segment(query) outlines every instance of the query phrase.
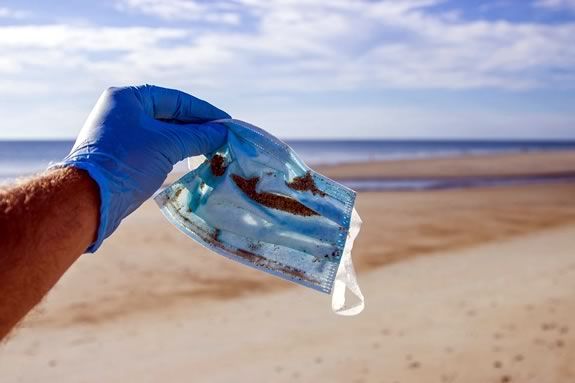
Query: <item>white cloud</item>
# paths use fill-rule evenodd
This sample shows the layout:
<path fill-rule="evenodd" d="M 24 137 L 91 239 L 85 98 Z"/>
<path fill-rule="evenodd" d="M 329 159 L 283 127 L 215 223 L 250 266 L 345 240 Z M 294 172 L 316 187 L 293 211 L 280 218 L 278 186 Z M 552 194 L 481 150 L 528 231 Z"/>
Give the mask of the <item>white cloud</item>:
<path fill-rule="evenodd" d="M 466 88 L 489 87 L 512 89 L 561 86 L 573 86 L 550 72 L 571 71 L 575 62 L 575 49 L 571 43 L 571 36 L 575 35 L 575 24 L 554 26 L 531 23 L 516 24 L 505 22 L 463 21 L 453 12 L 429 15 L 425 8 L 438 2 L 433 0 L 363 2 L 359 1 L 339 1 L 321 2 L 306 0 L 282 0 L 272 1 L 254 0 L 202 2 L 178 0 L 123 0 L 120 4 L 129 4 L 134 9 L 165 18 L 175 18 L 206 14 L 224 9 L 240 19 L 242 12 L 258 19 L 254 33 L 241 30 L 201 32 L 191 46 L 182 47 L 178 53 L 185 54 L 189 48 L 194 52 L 205 49 L 222 52 L 234 63 L 232 72 L 240 78 L 251 79 L 255 74 L 262 88 L 285 88 L 292 89 L 303 86 L 316 90 L 371 88 Z M 182 59 L 172 58 L 174 64 L 180 63 Z M 229 68 L 213 68 L 215 73 Z"/>
<path fill-rule="evenodd" d="M 220 5 L 218 2 L 210 3 L 203 3 L 187 0 L 122 0 L 117 3 L 117 9 L 123 11 L 132 11 L 159 17 L 168 20 L 193 20 L 206 22 L 230 24 L 237 24 L 241 21 L 238 14 L 234 12 L 228 12 L 229 3 L 224 3 Z"/>
<path fill-rule="evenodd" d="M 457 89 L 485 87 L 511 89 L 546 87 L 571 87 L 575 84 L 566 81 L 575 66 L 574 23 L 559 25 L 478 21 L 465 21 L 452 14 L 448 17 L 425 12 L 432 1 L 336 1 L 321 3 L 308 0 L 283 0 L 279 1 L 243 0 L 239 3 L 147 0 L 122 0 L 121 6 L 164 17 L 197 16 L 213 13 L 223 8 L 240 18 L 240 8 L 256 20 L 251 28 L 214 29 L 210 28 L 109 27 L 64 25 L 21 25 L 0 27 L 0 73 L 59 71 L 63 68 L 74 68 L 85 77 L 107 78 L 111 81 L 138 81 L 182 79 L 177 83 L 219 87 L 251 87 L 258 91 L 289 90 L 327 91 L 336 89 L 443 88 Z"/>
<path fill-rule="evenodd" d="M 575 0 L 539 0 L 535 1 L 535 6 L 545 8 L 557 10 L 565 9 L 575 11 Z"/>
<path fill-rule="evenodd" d="M 4 7 L 0 7 L 0 19 L 4 18 L 7 19 L 24 19 L 30 16 L 30 13 L 25 11 L 8 8 Z"/>
<path fill-rule="evenodd" d="M 54 49 L 62 52 L 75 53 L 83 51 L 100 51 L 131 50 L 144 49 L 157 46 L 170 39 L 176 39 L 188 36 L 190 32 L 181 29 L 135 27 L 106 27 L 59 25 L 19 25 L 15 26 L 0 26 L 0 49 L 14 49 L 14 51 L 28 49 L 44 49 L 49 50 Z"/>
<path fill-rule="evenodd" d="M 68 24 L 0 26 L 0 99 L 41 96 L 69 97 L 73 95 L 91 100 L 106 86 L 134 83 L 153 83 L 185 89 L 203 96 L 216 95 L 227 103 L 225 94 L 238 98 L 270 97 L 288 92 L 326 92 L 341 90 L 358 93 L 391 89 L 466 89 L 489 88 L 502 89 L 575 88 L 575 45 L 571 43 L 575 32 L 575 22 L 553 25 L 496 21 L 466 21 L 455 12 L 429 13 L 426 7 L 435 4 L 434 0 L 371 1 L 255 0 L 220 1 L 148 0 L 118 0 L 119 11 L 157 16 L 161 20 L 178 20 L 177 27 L 72 25 Z M 372 105 L 369 116 L 379 116 L 382 112 Z M 214 26 L 201 25 L 194 20 L 201 20 Z"/>

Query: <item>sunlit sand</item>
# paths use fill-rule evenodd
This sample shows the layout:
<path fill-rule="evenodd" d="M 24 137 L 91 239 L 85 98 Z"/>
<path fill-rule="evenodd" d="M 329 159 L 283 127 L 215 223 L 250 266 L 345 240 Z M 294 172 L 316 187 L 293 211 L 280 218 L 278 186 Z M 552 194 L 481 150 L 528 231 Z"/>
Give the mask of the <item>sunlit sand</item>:
<path fill-rule="evenodd" d="M 419 192 L 365 192 L 358 195 L 358 210 L 365 222 L 352 253 L 366 299 L 366 309 L 359 317 L 343 318 L 330 313 L 330 297 L 259 272 L 208 252 L 167 223 L 154 203 L 148 202 L 127 220 L 97 254 L 83 256 L 33 314 L 0 347 L 0 374 L 2 381 L 107 382 L 310 382 L 573 382 L 575 373 L 575 183 Z M 333 177 L 360 172 L 363 176 L 497 174 L 527 174 L 575 170 L 574 152 L 470 158 L 462 161 L 439 160 L 347 166 L 321 169 Z"/>

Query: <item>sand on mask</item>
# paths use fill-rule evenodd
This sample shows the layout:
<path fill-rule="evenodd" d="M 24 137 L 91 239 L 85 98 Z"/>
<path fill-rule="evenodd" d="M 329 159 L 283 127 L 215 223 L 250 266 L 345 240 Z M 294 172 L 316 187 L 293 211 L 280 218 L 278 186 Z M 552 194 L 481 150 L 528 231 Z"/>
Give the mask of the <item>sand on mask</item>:
<path fill-rule="evenodd" d="M 318 213 L 292 198 L 268 192 L 257 192 L 256 187 L 260 177 L 255 177 L 247 179 L 235 174 L 231 176 L 237 186 L 252 200 L 264 206 L 274 209 L 285 211 L 295 215 L 308 216 L 318 215 Z"/>

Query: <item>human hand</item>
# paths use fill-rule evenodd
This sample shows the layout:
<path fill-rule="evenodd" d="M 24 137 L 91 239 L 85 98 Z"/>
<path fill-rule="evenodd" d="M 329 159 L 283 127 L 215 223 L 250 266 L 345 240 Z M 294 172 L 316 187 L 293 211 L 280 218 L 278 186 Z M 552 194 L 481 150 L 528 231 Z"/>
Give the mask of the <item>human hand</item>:
<path fill-rule="evenodd" d="M 100 217 L 97 239 L 88 249 L 89 253 L 96 251 L 101 244 L 117 227 L 121 220 L 137 208 L 159 188 L 174 164 L 187 157 L 211 152 L 224 144 L 228 132 L 223 125 L 207 122 L 218 119 L 231 118 L 228 114 L 206 102 L 180 91 L 148 85 L 134 87 L 110 88 L 102 94 L 87 119 L 69 155 L 55 167 L 71 166 L 86 170 L 97 183 L 100 190 Z"/>

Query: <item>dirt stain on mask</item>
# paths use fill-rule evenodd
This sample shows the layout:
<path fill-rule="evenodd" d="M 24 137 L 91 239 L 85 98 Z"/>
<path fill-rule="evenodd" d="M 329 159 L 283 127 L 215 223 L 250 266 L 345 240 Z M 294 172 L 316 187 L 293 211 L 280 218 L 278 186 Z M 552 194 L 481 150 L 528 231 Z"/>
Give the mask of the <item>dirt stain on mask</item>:
<path fill-rule="evenodd" d="M 313 179 L 311 174 L 308 170 L 304 176 L 296 177 L 291 181 L 293 182 L 286 183 L 288 187 L 294 190 L 301 191 L 311 191 L 313 195 L 318 195 L 322 197 L 326 197 L 326 193 L 320 190 Z"/>
<path fill-rule="evenodd" d="M 262 256 L 243 249 L 236 249 L 238 250 L 234 253 L 238 256 L 246 260 L 255 265 L 269 269 L 282 272 L 290 275 L 298 279 L 306 281 L 313 283 L 318 283 L 318 281 L 308 276 L 302 271 L 297 269 L 266 258 Z"/>
<path fill-rule="evenodd" d="M 217 176 L 221 176 L 225 173 L 227 166 L 225 166 L 225 161 L 224 157 L 218 154 L 217 154 L 212 157 L 210 164 L 211 170 L 213 175 Z"/>
<path fill-rule="evenodd" d="M 239 248 L 227 248 L 220 240 L 221 230 L 217 228 L 210 232 L 203 229 L 197 226 L 185 216 L 182 216 L 183 219 L 196 234 L 201 237 L 203 241 L 212 245 L 230 252 L 254 265 L 268 269 L 282 272 L 288 274 L 297 279 L 303 280 L 315 284 L 319 283 L 319 281 L 309 276 L 303 271 L 257 254 L 251 251 Z M 261 243 L 251 243 L 249 247 L 254 249 L 258 249 L 261 247 Z"/>
<path fill-rule="evenodd" d="M 234 182 L 249 198 L 262 205 L 271 208 L 288 212 L 295 215 L 308 216 L 320 215 L 313 210 L 307 207 L 298 201 L 292 198 L 268 192 L 256 192 L 256 186 L 259 181 L 259 177 L 255 177 L 247 179 L 233 173 L 231 176 Z"/>

